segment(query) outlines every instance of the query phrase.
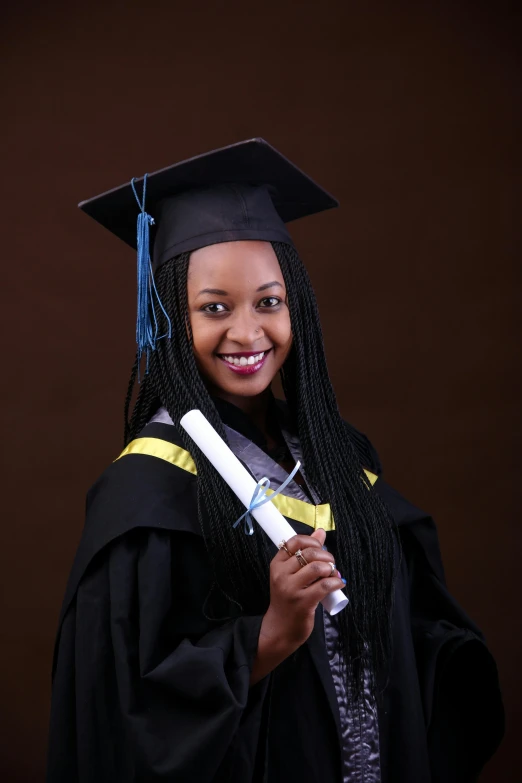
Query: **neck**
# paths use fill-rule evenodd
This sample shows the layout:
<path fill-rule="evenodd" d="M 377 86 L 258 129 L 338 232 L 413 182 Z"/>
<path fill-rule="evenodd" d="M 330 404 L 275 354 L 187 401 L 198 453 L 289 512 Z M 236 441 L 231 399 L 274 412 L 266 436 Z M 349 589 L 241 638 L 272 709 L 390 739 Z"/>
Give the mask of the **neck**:
<path fill-rule="evenodd" d="M 213 389 L 212 393 L 221 399 L 232 404 L 241 410 L 263 434 L 267 435 L 267 415 L 268 407 L 271 396 L 271 390 L 268 386 L 262 393 L 253 397 L 230 395 L 218 389 Z"/>

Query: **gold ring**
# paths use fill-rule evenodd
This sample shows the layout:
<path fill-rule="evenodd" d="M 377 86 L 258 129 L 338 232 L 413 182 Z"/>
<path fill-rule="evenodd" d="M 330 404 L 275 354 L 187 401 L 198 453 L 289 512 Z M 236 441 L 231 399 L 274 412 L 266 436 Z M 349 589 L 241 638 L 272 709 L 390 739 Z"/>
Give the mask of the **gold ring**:
<path fill-rule="evenodd" d="M 329 576 L 330 577 L 333 575 L 336 570 L 336 568 L 335 563 L 334 563 L 330 561 L 331 572 Z"/>
<path fill-rule="evenodd" d="M 291 558 L 292 554 L 287 547 L 285 541 L 281 541 L 279 545 L 278 546 L 279 549 L 283 549 Z"/>
<path fill-rule="evenodd" d="M 308 562 L 303 555 L 301 550 L 299 549 L 295 552 L 295 556 L 299 563 L 301 567 L 303 567 L 308 564 Z"/>

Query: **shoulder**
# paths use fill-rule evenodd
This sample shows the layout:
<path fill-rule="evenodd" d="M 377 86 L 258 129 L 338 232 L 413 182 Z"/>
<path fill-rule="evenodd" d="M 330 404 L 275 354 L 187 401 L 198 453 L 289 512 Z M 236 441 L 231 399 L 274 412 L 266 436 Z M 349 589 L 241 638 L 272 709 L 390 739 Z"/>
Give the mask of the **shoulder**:
<path fill-rule="evenodd" d="M 191 511 L 196 489 L 195 468 L 191 455 L 179 444 L 179 434 L 173 425 L 154 423 L 148 425 L 121 453 L 103 473 L 89 490 L 87 496 L 86 529 L 102 527 L 105 537 L 113 538 L 133 527 L 169 527 L 173 529 L 192 527 Z"/>
<path fill-rule="evenodd" d="M 192 485 L 196 470 L 191 456 L 181 445 L 178 431 L 174 426 L 162 423 L 153 423 L 146 426 L 123 450 L 97 480 L 88 492 L 87 512 L 92 504 L 102 495 L 105 501 L 110 493 L 116 501 L 127 502 L 146 498 L 155 489 L 163 485 L 168 485 L 169 495 L 176 496 Z"/>
<path fill-rule="evenodd" d="M 136 530 L 158 530 L 170 533 L 189 533 L 201 537 L 197 509 L 197 490 L 194 464 L 190 455 L 179 444 L 179 436 L 174 425 L 155 423 L 147 426 L 139 435 L 101 475 L 87 493 L 85 525 L 70 575 L 62 610 L 62 619 L 88 566 L 101 551 L 118 540 Z"/>

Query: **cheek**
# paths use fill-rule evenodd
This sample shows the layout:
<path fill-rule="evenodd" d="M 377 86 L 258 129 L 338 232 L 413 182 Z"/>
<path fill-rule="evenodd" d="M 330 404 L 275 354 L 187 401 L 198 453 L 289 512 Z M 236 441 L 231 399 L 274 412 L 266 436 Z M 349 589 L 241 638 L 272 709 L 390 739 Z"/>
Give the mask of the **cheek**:
<path fill-rule="evenodd" d="M 292 343 L 292 336 L 290 316 L 287 310 L 286 312 L 277 325 L 277 331 L 274 335 L 274 339 L 277 340 L 278 345 L 283 349 L 289 350 Z"/>
<path fill-rule="evenodd" d="M 207 358 L 213 351 L 216 345 L 216 329 L 213 328 L 214 324 L 202 322 L 197 318 L 191 320 L 191 325 L 193 341 L 193 349 L 196 356 L 202 359 Z"/>

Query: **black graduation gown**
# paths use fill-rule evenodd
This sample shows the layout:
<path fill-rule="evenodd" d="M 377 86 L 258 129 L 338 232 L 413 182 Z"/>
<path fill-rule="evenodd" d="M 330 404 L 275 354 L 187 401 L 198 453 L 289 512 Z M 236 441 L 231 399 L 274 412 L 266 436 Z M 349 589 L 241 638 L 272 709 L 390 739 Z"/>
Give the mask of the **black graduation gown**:
<path fill-rule="evenodd" d="M 342 781 L 339 711 L 325 647 L 321 606 L 317 612 L 315 628 L 307 643 L 253 688 L 248 687 L 262 616 L 246 616 L 220 623 L 205 618 L 202 608 L 210 587 L 211 570 L 197 520 L 195 475 L 156 456 L 133 453 L 111 464 L 88 493 L 86 524 L 65 594 L 55 651 L 47 783 L 126 783 L 147 781 L 253 783 L 287 781 L 334 783 Z M 380 476 L 375 486 L 391 511 L 401 534 L 403 554 L 396 586 L 393 663 L 388 684 L 379 705 L 382 783 L 465 783 L 476 779 L 481 768 L 497 747 L 503 732 L 503 714 L 495 664 L 479 631 L 446 590 L 434 521 L 391 489 Z M 175 427 L 153 422 L 139 436 L 179 444 Z M 379 461 L 364 437 L 354 431 L 355 443 L 369 468 L 380 474 Z M 288 519 L 298 533 L 311 533 L 310 526 Z M 335 530 L 327 533 L 327 547 L 335 553 Z"/>

